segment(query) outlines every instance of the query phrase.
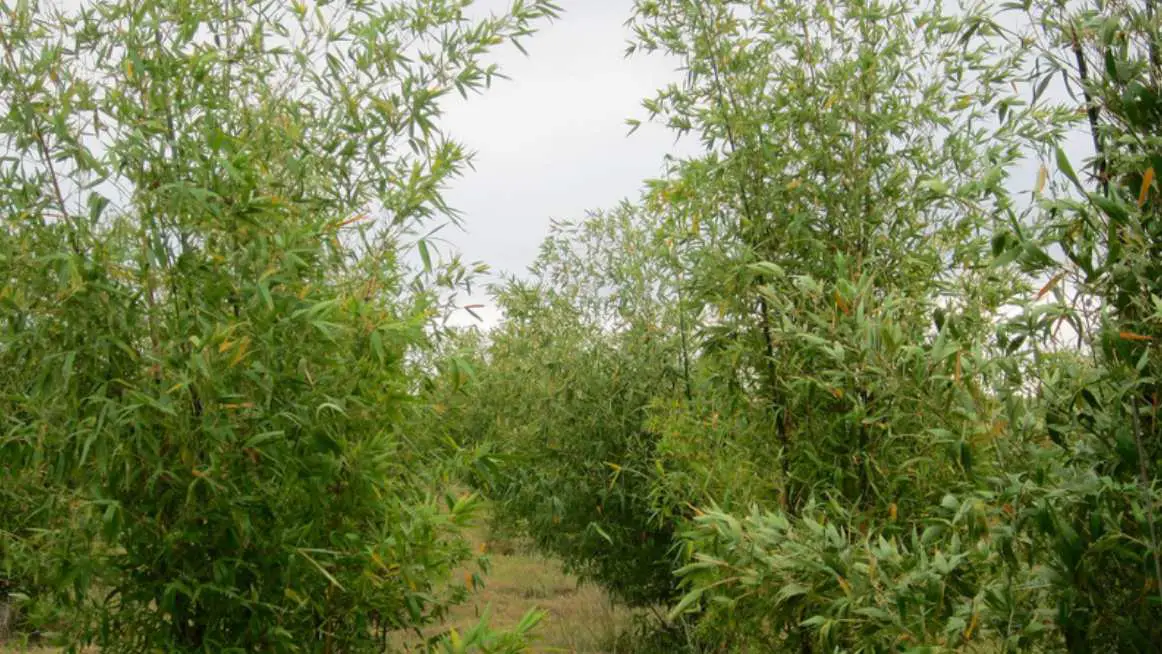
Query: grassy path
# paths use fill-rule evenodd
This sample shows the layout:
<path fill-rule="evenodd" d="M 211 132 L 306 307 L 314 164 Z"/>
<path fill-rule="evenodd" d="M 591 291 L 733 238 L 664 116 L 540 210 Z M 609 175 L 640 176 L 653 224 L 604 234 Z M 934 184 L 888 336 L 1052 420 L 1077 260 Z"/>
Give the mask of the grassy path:
<path fill-rule="evenodd" d="M 622 607 L 615 607 L 601 589 L 593 585 L 578 585 L 576 578 L 563 572 L 558 562 L 536 554 L 519 541 L 489 539 L 482 530 L 472 535 L 476 545 L 484 544 L 490 553 L 491 570 L 485 579 L 485 587 L 478 590 L 469 602 L 452 610 L 447 626 L 459 628 L 472 626 L 487 606 L 491 606 L 493 625 L 497 628 L 505 628 L 516 624 L 529 609 L 536 607 L 547 613 L 535 632 L 539 637 L 534 652 L 599 653 L 613 652 L 618 636 L 631 626 L 632 614 Z"/>

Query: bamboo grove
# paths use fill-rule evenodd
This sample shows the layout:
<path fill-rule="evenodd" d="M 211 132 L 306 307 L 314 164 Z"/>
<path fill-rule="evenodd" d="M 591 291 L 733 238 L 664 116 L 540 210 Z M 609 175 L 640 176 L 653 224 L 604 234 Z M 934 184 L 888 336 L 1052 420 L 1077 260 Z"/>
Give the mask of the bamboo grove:
<path fill-rule="evenodd" d="M 477 371 L 475 387 L 452 394 L 456 438 L 495 447 L 475 473 L 477 486 L 502 500 L 501 518 L 524 526 L 539 544 L 630 603 L 669 608 L 668 634 L 659 651 L 1152 651 L 1162 639 L 1157 527 L 1160 229 L 1156 206 L 1157 22 L 1152 3 L 1016 3 L 951 6 L 904 2 L 640 2 L 633 15 L 634 51 L 662 51 L 682 61 L 684 79 L 644 102 L 650 118 L 700 141 L 702 154 L 676 159 L 631 202 L 555 228 L 530 272 L 496 289 L 507 320 L 486 334 L 466 335 L 458 346 Z M 1071 156 L 1080 134 L 1093 156 Z"/>
<path fill-rule="evenodd" d="M 1162 643 L 1162 553 L 1157 515 L 1162 447 L 1162 197 L 1155 172 L 1162 169 L 1162 21 L 1152 0 L 961 2 L 882 0 L 634 0 L 630 56 L 668 55 L 684 75 L 642 102 L 647 115 L 697 146 L 623 203 L 553 226 L 531 268 L 491 288 L 504 320 L 487 328 L 450 328 L 438 319 L 479 269 L 433 251 L 427 237 L 441 220 L 456 219 L 440 192 L 471 158 L 439 125 L 443 97 L 488 86 L 491 48 L 527 37 L 560 9 L 546 0 L 514 1 L 509 12 L 473 22 L 465 0 L 324 3 L 116 1 L 54 11 L 30 2 L 0 2 L 4 230 L 0 230 L 0 604 L 15 611 L 17 629 L 65 623 L 64 641 L 114 651 L 392 652 L 400 632 L 434 625 L 471 590 L 449 574 L 474 556 L 462 538 L 478 496 L 439 499 L 453 482 L 491 500 L 493 518 L 625 604 L 656 612 L 629 651 L 838 652 L 1149 652 Z M 539 617 L 532 613 L 513 630 L 438 634 L 421 646 L 456 651 L 523 651 Z"/>
<path fill-rule="evenodd" d="M 464 148 L 438 130 L 441 96 L 480 91 L 497 72 L 484 60 L 491 47 L 526 36 L 558 10 L 549 2 L 517 3 L 510 13 L 469 21 L 460 2 L 318 4 L 216 1 L 82 3 L 61 9 L 24 0 L 1 4 L 3 118 L 0 334 L 0 472 L 0 591 L 29 621 L 48 620 L 72 646 L 92 643 L 103 651 L 316 652 L 381 651 L 402 631 L 434 623 L 465 588 L 445 584 L 449 572 L 471 554 L 458 533 L 475 503 L 461 500 L 441 511 L 432 496 L 439 473 L 436 447 L 411 437 L 424 412 L 414 399 L 416 350 L 423 349 L 444 285 L 458 285 L 468 272 L 461 263 L 435 261 L 423 237 L 447 211 L 439 189 L 469 163 Z M 517 649 L 521 636 L 478 631 L 449 648 Z M 402 247 L 417 240 L 426 267 L 412 271 L 401 262 Z"/>

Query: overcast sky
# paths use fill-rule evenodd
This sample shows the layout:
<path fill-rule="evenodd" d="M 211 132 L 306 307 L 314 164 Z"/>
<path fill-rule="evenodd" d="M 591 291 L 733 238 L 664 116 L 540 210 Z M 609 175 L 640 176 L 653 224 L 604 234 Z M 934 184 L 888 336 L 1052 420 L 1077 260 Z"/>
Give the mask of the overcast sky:
<path fill-rule="evenodd" d="M 565 14 L 524 43 L 528 58 L 512 47 L 503 48 L 495 59 L 511 80 L 498 80 L 484 95 L 449 104 L 443 124 L 448 132 L 476 152 L 475 169 L 453 183 L 446 195 L 449 204 L 463 212 L 464 230 L 442 232 L 468 261 L 481 260 L 497 271 L 520 273 L 531 263 L 552 219 L 580 219 L 587 210 L 610 207 L 623 198 L 636 196 L 644 179 L 661 175 L 664 154 L 677 151 L 673 133 L 656 125 L 646 125 L 628 137 L 627 117 L 646 118 L 640 101 L 678 77 L 675 60 L 656 55 L 623 55 L 631 32 L 623 25 L 631 15 L 632 0 L 560 0 Z M 473 300 L 487 305 L 481 316 L 491 323 L 497 316 L 489 299 L 479 293 Z M 512 0 L 479 0 L 479 8 L 500 10 Z M 463 324 L 472 320 L 463 314 L 455 322 Z"/>
<path fill-rule="evenodd" d="M 625 23 L 631 15 L 633 0 L 559 0 L 564 14 L 524 43 L 528 57 L 509 45 L 496 52 L 495 60 L 511 80 L 499 80 L 482 95 L 448 103 L 443 124 L 447 131 L 476 153 L 475 168 L 453 183 L 444 197 L 463 214 L 463 231 L 445 230 L 441 234 L 469 261 L 485 261 L 495 272 L 523 273 L 535 257 L 552 219 L 579 219 L 589 210 L 611 207 L 625 197 L 636 197 L 644 179 L 660 176 L 665 153 L 691 153 L 697 144 L 692 138 L 675 145 L 673 131 L 646 123 L 631 136 L 625 119 L 646 117 L 640 101 L 681 76 L 677 60 L 656 54 L 624 55 L 631 34 Z M 1014 169 L 1008 185 L 1026 201 L 1041 162 L 1029 158 Z M 1079 129 L 1063 144 L 1077 168 L 1092 152 L 1087 130 Z M 488 327 L 501 317 L 481 288 L 472 298 L 461 298 L 460 304 L 478 303 L 486 306 L 476 310 Z M 472 12 L 503 11 L 512 0 L 478 0 Z M 1045 96 L 1065 99 L 1064 86 L 1056 79 Z M 465 311 L 453 316 L 454 324 L 477 324 Z"/>

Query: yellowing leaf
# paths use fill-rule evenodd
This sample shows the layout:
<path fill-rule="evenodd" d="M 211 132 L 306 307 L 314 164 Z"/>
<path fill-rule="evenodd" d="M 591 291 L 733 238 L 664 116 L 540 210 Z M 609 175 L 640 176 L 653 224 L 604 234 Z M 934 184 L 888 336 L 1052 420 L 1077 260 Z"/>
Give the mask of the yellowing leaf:
<path fill-rule="evenodd" d="M 979 619 L 979 613 L 975 611 L 972 615 L 970 623 L 964 633 L 964 640 L 971 640 L 973 633 L 978 625 Z"/>
<path fill-rule="evenodd" d="M 1153 337 L 1147 335 L 1143 335 L 1127 331 L 1123 331 L 1118 333 L 1122 339 L 1141 342 L 1148 341 L 1152 341 Z"/>
<path fill-rule="evenodd" d="M 837 307 L 846 315 L 850 315 L 850 308 L 848 304 L 836 289 L 833 294 Z"/>
<path fill-rule="evenodd" d="M 1138 199 L 1138 206 L 1140 207 L 1144 205 L 1148 197 L 1150 187 L 1154 179 L 1155 173 L 1153 167 L 1149 167 L 1144 173 L 1141 187 Z"/>
<path fill-rule="evenodd" d="M 1066 273 L 1062 272 L 1052 277 L 1038 292 L 1035 299 L 1039 300 L 1040 299 L 1057 285 Z"/>
<path fill-rule="evenodd" d="M 335 230 L 338 230 L 360 221 L 368 219 L 370 216 L 367 214 L 359 214 L 337 223 L 333 224 L 331 228 Z"/>
<path fill-rule="evenodd" d="M 786 185 L 787 190 L 793 190 L 799 187 L 802 183 L 801 179 L 796 178 Z"/>
<path fill-rule="evenodd" d="M 250 341 L 248 337 L 245 337 L 241 342 L 236 352 L 229 363 L 230 368 L 231 367 L 235 366 L 246 354 L 248 352 Z"/>
<path fill-rule="evenodd" d="M 1046 165 L 1042 163 L 1038 171 L 1037 179 L 1035 187 L 1035 194 L 1041 194 L 1047 182 L 1049 173 Z"/>

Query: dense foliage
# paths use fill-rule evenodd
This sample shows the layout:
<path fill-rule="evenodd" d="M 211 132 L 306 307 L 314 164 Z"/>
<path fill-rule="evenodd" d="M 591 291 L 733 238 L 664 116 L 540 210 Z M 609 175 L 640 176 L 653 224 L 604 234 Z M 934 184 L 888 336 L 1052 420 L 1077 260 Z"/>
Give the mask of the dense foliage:
<path fill-rule="evenodd" d="M 556 12 L 551 2 L 517 3 L 510 13 L 470 22 L 460 2 L 392 3 L 166 2 L 86 2 L 63 14 L 27 1 L 0 5 L 3 88 L 0 259 L 0 403 L 2 604 L 35 602 L 54 592 L 68 612 L 69 643 L 91 642 L 108 651 L 379 651 L 392 631 L 430 624 L 464 588 L 443 581 L 469 553 L 458 533 L 474 502 L 437 507 L 430 467 L 422 464 L 433 448 L 412 435 L 416 370 L 408 353 L 423 345 L 439 294 L 436 283 L 462 278 L 460 268 L 437 269 L 423 240 L 418 243 L 426 270 L 415 273 L 400 263 L 401 250 L 427 222 L 447 214 L 439 189 L 468 162 L 465 151 L 436 128 L 441 96 L 480 89 L 495 72 L 480 60 L 493 45 L 528 35 L 534 23 Z M 481 630 L 453 646 L 513 647 Z"/>
<path fill-rule="evenodd" d="M 681 394 L 681 374 L 675 365 L 675 344 L 661 325 L 673 315 L 652 308 L 672 289 L 650 273 L 667 274 L 633 252 L 649 252 L 644 233 L 633 233 L 634 244 L 617 239 L 637 224 L 634 210 L 624 208 L 589 220 L 581 230 L 562 226 L 562 234 L 547 241 L 536 271 L 541 280 L 558 280 L 557 288 L 515 282 L 500 298 L 508 319 L 488 336 L 488 365 L 475 364 L 478 393 L 457 409 L 458 441 L 487 441 L 500 450 L 484 461 L 476 480 L 499 500 L 499 518 L 526 522 L 530 533 L 542 548 L 559 556 L 576 571 L 601 582 L 619 598 L 636 605 L 672 598 L 676 590 L 671 573 L 673 525 L 652 519 L 650 472 L 636 467 L 653 459 L 655 442 L 646 426 L 647 407 L 654 397 Z M 624 281 L 612 294 L 604 295 L 610 277 Z"/>
<path fill-rule="evenodd" d="M 441 97 L 484 87 L 494 72 L 481 58 L 557 12 L 550 1 L 515 2 L 508 13 L 471 22 L 461 0 L 390 3 L 167 2 L 96 2 L 62 14 L 0 1 L 3 88 L 0 265 L 0 627 L 67 628 L 66 641 L 117 651 L 366 651 L 390 646 L 394 633 L 435 623 L 467 589 L 446 577 L 471 555 L 458 533 L 477 505 L 472 496 L 436 505 L 455 475 L 492 498 L 496 517 L 626 604 L 669 611 L 649 645 L 710 651 L 1153 651 L 1162 640 L 1162 555 L 1156 518 L 1162 457 L 1162 215 L 1156 171 L 1162 168 L 1162 28 L 1153 0 L 944 4 L 895 0 L 635 0 L 630 52 L 665 52 L 686 75 L 643 103 L 649 117 L 702 144 L 696 155 L 673 157 L 635 200 L 553 227 L 531 269 L 493 289 L 505 319 L 488 330 L 440 330 L 432 320 L 471 270 L 433 256 L 423 230 L 448 212 L 439 189 L 467 163 L 467 154 L 437 128 Z M 447 651 L 520 649 L 534 615 L 506 636 L 481 628 L 442 640 Z M 403 263 L 412 242 L 422 269 Z"/>
<path fill-rule="evenodd" d="M 1100 3 L 1090 7 L 1034 2 L 952 7 L 938 3 L 639 0 L 632 20 L 635 50 L 662 51 L 683 61 L 685 79 L 644 102 L 651 118 L 701 139 L 702 154 L 671 160 L 663 179 L 649 181 L 639 201 L 555 227 L 530 273 L 496 289 L 506 321 L 470 342 L 476 381 L 448 396 L 453 434 L 493 448 L 474 480 L 503 502 L 502 518 L 522 526 L 543 546 L 630 602 L 671 606 L 671 619 L 695 626 L 686 646 L 801 651 L 935 651 L 980 645 L 1000 650 L 1147 651 L 1159 643 L 1162 579 L 1157 543 L 1159 278 L 1159 221 L 1156 214 L 1158 23 L 1152 4 Z M 1080 136 L 1094 144 L 1091 176 L 1070 161 Z"/>

